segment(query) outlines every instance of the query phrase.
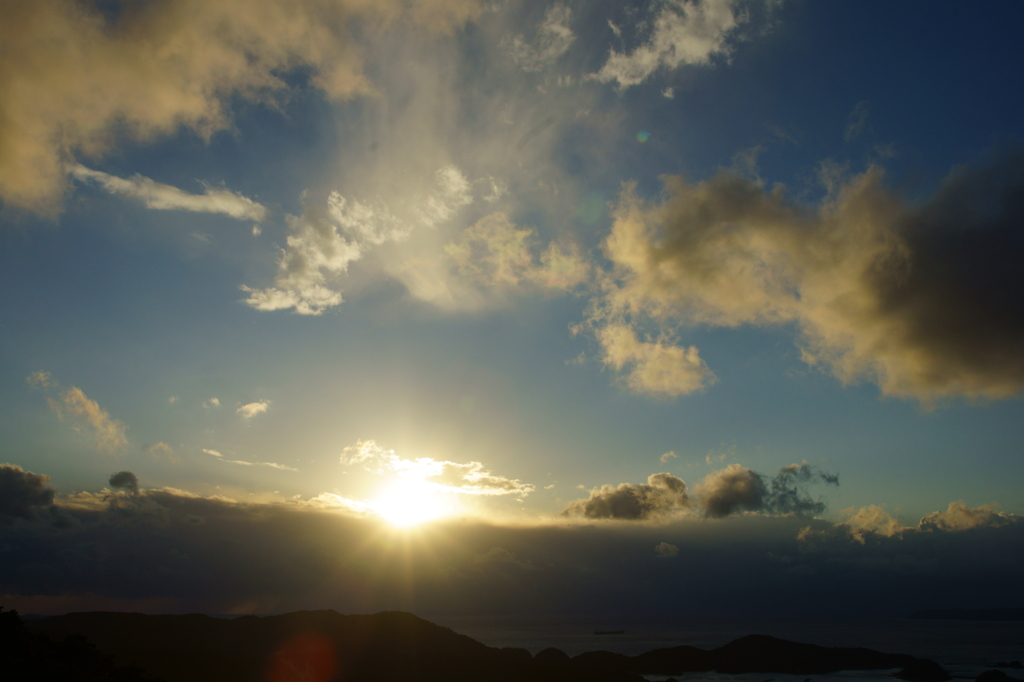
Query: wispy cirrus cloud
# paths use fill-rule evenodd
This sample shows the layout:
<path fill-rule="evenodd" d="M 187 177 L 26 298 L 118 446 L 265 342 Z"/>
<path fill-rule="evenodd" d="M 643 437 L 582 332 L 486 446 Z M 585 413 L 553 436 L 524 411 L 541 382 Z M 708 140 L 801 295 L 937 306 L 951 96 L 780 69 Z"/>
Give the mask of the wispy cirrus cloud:
<path fill-rule="evenodd" d="M 273 462 L 234 460 L 225 458 L 223 454 L 216 450 L 203 448 L 202 452 L 216 458 L 225 463 L 246 466 L 262 466 L 287 471 L 298 472 L 299 470 L 293 467 Z"/>
<path fill-rule="evenodd" d="M 57 398 L 47 398 L 47 404 L 62 421 L 66 420 L 71 421 L 76 429 L 90 431 L 96 439 L 96 450 L 112 453 L 124 447 L 127 443 L 126 432 L 128 428 L 124 423 L 113 417 L 94 400 L 88 398 L 82 390 L 76 387 L 61 390 L 59 385 L 47 371 L 37 371 L 29 375 L 26 379 L 29 384 L 39 388 L 49 388 L 58 391 Z"/>
<path fill-rule="evenodd" d="M 238 219 L 262 221 L 266 215 L 266 208 L 257 202 L 223 188 L 206 187 L 203 194 L 191 194 L 170 185 L 156 182 L 139 174 L 126 179 L 87 168 L 81 165 L 76 165 L 71 168 L 70 174 L 80 181 L 96 183 L 112 194 L 118 194 L 138 200 L 148 208 L 156 210 L 182 210 L 194 212 L 223 214 Z"/>
<path fill-rule="evenodd" d="M 543 19 L 536 29 L 536 35 L 532 41 L 520 35 L 504 40 L 504 45 L 515 64 L 525 71 L 530 72 L 541 71 L 555 63 L 569 48 L 575 40 L 570 24 L 572 15 L 569 7 L 562 3 L 555 3 L 547 9 Z"/>

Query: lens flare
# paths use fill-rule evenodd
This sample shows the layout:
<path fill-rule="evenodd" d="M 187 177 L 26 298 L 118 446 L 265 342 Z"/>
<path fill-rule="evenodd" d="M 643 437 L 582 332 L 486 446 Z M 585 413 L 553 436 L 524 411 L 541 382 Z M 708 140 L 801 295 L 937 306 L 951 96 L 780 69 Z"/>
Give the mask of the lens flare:
<path fill-rule="evenodd" d="M 637 133 L 636 139 L 637 137 L 638 142 L 643 143 L 647 142 L 650 137 L 650 133 L 646 130 L 642 130 Z"/>

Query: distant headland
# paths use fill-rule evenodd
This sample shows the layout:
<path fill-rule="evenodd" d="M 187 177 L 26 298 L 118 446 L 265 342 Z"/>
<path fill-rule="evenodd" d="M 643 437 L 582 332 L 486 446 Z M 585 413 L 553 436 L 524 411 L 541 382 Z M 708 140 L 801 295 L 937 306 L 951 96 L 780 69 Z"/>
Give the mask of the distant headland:
<path fill-rule="evenodd" d="M 823 674 L 845 670 L 902 670 L 894 676 L 914 682 L 937 682 L 949 677 L 936 663 L 904 654 L 880 652 L 862 648 L 832 648 L 793 642 L 764 635 L 749 635 L 710 651 L 686 645 L 659 649 L 635 656 L 595 650 L 574 657 L 550 647 L 532 656 L 526 649 L 494 648 L 408 613 L 387 612 L 370 615 L 342 615 L 329 610 L 296 612 L 277 616 L 243 616 L 231 620 L 203 615 L 150 615 L 106 612 L 76 613 L 22 622 L 13 611 L 1 614 L 9 630 L 5 654 L 11 670 L 40 671 L 34 652 L 53 652 L 47 656 L 71 656 L 63 642 L 76 642 L 74 650 L 92 652 L 91 667 L 101 658 L 112 671 L 116 666 L 122 676 L 95 678 L 176 682 L 239 682 L 301 679 L 322 682 L 467 682 L 485 679 L 495 682 L 644 682 L 643 674 L 677 675 L 689 672 Z"/>

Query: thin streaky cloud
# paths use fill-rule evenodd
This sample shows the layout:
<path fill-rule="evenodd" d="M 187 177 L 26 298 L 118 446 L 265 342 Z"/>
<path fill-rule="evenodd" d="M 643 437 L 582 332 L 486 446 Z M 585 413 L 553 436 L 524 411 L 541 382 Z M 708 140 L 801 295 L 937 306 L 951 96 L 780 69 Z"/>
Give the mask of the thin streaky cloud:
<path fill-rule="evenodd" d="M 138 174 L 125 179 L 79 165 L 75 165 L 69 173 L 78 180 L 97 184 L 110 193 L 137 199 L 148 208 L 156 210 L 182 210 L 194 212 L 222 214 L 238 219 L 260 221 L 265 218 L 267 211 L 265 207 L 252 200 L 223 188 L 206 187 L 204 194 L 190 194 L 176 187 L 158 182 Z"/>
<path fill-rule="evenodd" d="M 218 451 L 205 448 L 201 451 L 216 458 L 225 463 L 246 466 L 262 466 L 286 471 L 299 472 L 298 469 L 285 465 L 273 462 L 234 460 L 224 458 L 223 454 Z"/>

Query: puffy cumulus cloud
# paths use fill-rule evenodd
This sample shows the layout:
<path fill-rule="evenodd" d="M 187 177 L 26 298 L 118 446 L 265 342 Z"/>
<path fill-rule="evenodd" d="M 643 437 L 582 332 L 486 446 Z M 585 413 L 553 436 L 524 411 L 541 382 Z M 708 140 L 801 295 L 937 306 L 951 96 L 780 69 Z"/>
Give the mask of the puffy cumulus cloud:
<path fill-rule="evenodd" d="M 589 278 L 590 265 L 574 247 L 564 248 L 552 241 L 540 255 L 539 262 L 532 246 L 535 236 L 535 230 L 516 227 L 505 214 L 500 212 L 486 216 L 462 232 L 459 239 L 445 245 L 445 252 L 454 261 L 459 275 L 480 283 L 493 286 L 531 285 L 549 289 L 571 289 L 585 283 Z"/>
<path fill-rule="evenodd" d="M 771 0 L 764 2 L 744 2 L 740 0 L 667 0 L 658 4 L 659 9 L 651 22 L 652 30 L 646 41 L 629 53 L 621 53 L 612 48 L 607 60 L 600 70 L 589 77 L 602 82 L 617 82 L 619 89 L 641 84 L 661 68 L 675 69 L 685 65 L 708 65 L 716 58 L 727 58 L 731 55 L 737 30 L 751 19 L 753 9 L 769 13 L 778 3 Z M 672 92 L 670 87 L 665 96 L 671 98 Z M 619 29 L 612 24 L 613 31 L 618 35 Z"/>
<path fill-rule="evenodd" d="M 0 522 L 10 521 L 16 518 L 31 520 L 39 509 L 51 506 L 54 501 L 55 490 L 49 483 L 49 476 L 36 474 L 11 464 L 1 464 L 0 469 Z"/>
<path fill-rule="evenodd" d="M 298 472 L 299 470 L 293 467 L 273 462 L 252 461 L 242 460 L 234 460 L 225 458 L 222 453 L 216 450 L 203 448 L 202 452 L 216 458 L 225 463 L 243 466 L 261 466 L 286 471 Z"/>
<path fill-rule="evenodd" d="M 677 512 L 698 513 L 709 518 L 720 518 L 743 513 L 754 513 L 762 515 L 801 515 L 822 513 L 826 508 L 825 502 L 811 498 L 805 488 L 815 482 L 838 486 L 838 476 L 821 472 L 807 463 L 787 465 L 771 478 L 736 463 L 708 475 L 688 493 L 685 481 L 671 474 L 661 473 L 650 475 L 647 484 L 624 483 L 617 486 L 605 485 L 591 490 L 588 498 L 572 501 L 562 513 L 566 516 L 579 516 L 595 519 L 613 519 L 644 520 Z"/>
<path fill-rule="evenodd" d="M 252 418 L 258 415 L 266 413 L 269 408 L 270 401 L 264 400 L 244 404 L 236 410 L 236 414 L 247 420 Z"/>
<path fill-rule="evenodd" d="M 962 501 L 949 502 L 947 510 L 933 512 L 923 517 L 919 523 L 918 529 L 922 531 L 960 531 L 977 528 L 990 528 L 1024 521 L 1024 517 L 1017 515 L 999 511 L 997 505 L 989 504 L 971 508 Z"/>
<path fill-rule="evenodd" d="M 274 286 L 262 289 L 240 287 L 249 294 L 246 303 L 255 309 L 268 311 L 293 309 L 298 314 L 317 315 L 342 303 L 343 298 L 335 280 L 347 271 L 350 264 L 363 258 L 367 251 L 384 243 L 405 241 L 416 228 L 430 228 L 451 219 L 460 208 L 473 202 L 470 183 L 456 167 L 448 165 L 437 171 L 434 189 L 418 199 L 405 217 L 396 216 L 384 201 L 362 202 L 351 200 L 336 192 L 331 193 L 325 210 L 316 206 L 308 206 L 301 217 L 288 216 L 291 233 L 279 262 Z"/>
<path fill-rule="evenodd" d="M 858 509 L 852 508 L 844 510 L 840 513 L 843 520 L 839 525 L 845 527 L 851 534 L 862 542 L 865 534 L 869 533 L 889 537 L 907 529 L 898 522 L 896 518 L 879 505 L 869 505 Z"/>
<path fill-rule="evenodd" d="M 693 489 L 698 504 L 708 517 L 719 518 L 741 512 L 752 512 L 770 514 L 819 514 L 825 511 L 827 505 L 820 500 L 813 500 L 806 491 L 806 486 L 818 482 L 838 486 L 838 476 L 818 471 L 806 463 L 786 465 L 771 479 L 738 464 L 734 464 L 708 475 Z"/>
<path fill-rule="evenodd" d="M 112 194 L 119 194 L 139 200 L 148 208 L 158 210 L 183 210 L 195 212 L 224 214 L 237 219 L 260 221 L 266 216 L 266 208 L 260 204 L 226 189 L 206 187 L 203 194 L 190 194 L 178 188 L 151 180 L 140 175 L 125 179 L 87 168 L 79 164 L 72 167 L 70 172 L 72 176 L 81 181 L 96 183 Z"/>
<path fill-rule="evenodd" d="M 698 349 L 694 346 L 686 347 L 677 346 L 663 340 L 645 341 L 639 339 L 636 330 L 629 324 L 612 322 L 596 328 L 596 335 L 602 351 L 601 358 L 605 365 L 619 371 L 625 371 L 624 382 L 628 389 L 636 393 L 657 397 L 675 397 L 696 392 L 716 382 L 717 378 L 700 357 Z"/>
<path fill-rule="evenodd" d="M 76 387 L 72 387 L 60 393 L 57 399 L 50 398 L 46 401 L 61 420 L 71 418 L 78 425 L 91 430 L 95 436 L 97 449 L 106 452 L 115 452 L 124 446 L 127 441 L 125 433 L 128 427 L 122 422 L 114 418 L 95 401 L 87 397 L 82 390 Z"/>
<path fill-rule="evenodd" d="M 6 204 L 42 212 L 54 212 L 66 185 L 65 163 L 76 154 L 100 155 L 112 145 L 116 132 L 144 140 L 188 126 L 204 136 L 229 125 L 228 102 L 233 95 L 263 100 L 286 86 L 279 74 L 302 65 L 313 70 L 313 83 L 332 97 L 343 97 L 372 89 L 361 71 L 361 51 L 357 33 L 365 38 L 402 15 L 435 31 L 447 31 L 479 15 L 480 5 L 472 0 L 432 0 L 369 2 L 362 0 L 272 0 L 255 4 L 243 0 L 165 0 L 117 5 L 116 11 L 106 11 L 85 0 L 42 0 L 6 3 L 0 41 L 5 47 L 0 76 L 0 195 Z"/>
<path fill-rule="evenodd" d="M 880 505 L 871 505 L 857 509 L 847 509 L 840 513 L 844 519 L 830 528 L 818 529 L 806 528 L 801 531 L 799 539 L 810 544 L 853 540 L 862 545 L 870 541 L 877 543 L 886 538 L 917 542 L 920 535 L 958 533 L 996 529 L 1006 526 L 1024 526 L 1024 516 L 1000 511 L 996 504 L 985 504 L 972 508 L 962 501 L 950 502 L 946 511 L 937 511 L 924 515 L 916 526 L 904 526 Z"/>
<path fill-rule="evenodd" d="M 700 499 L 700 505 L 708 516 L 717 518 L 744 511 L 759 511 L 764 510 L 768 492 L 764 476 L 738 464 L 732 464 L 725 468 L 708 475 L 694 490 Z"/>
<path fill-rule="evenodd" d="M 137 477 L 132 471 L 121 471 L 110 475 L 108 482 L 111 488 L 123 491 L 133 495 L 139 495 L 139 482 Z"/>
<path fill-rule="evenodd" d="M 690 505 L 685 482 L 681 479 L 669 473 L 658 473 L 650 475 L 646 484 L 623 483 L 618 486 L 605 485 L 591 490 L 588 498 L 571 502 L 562 513 L 565 516 L 580 516 L 593 519 L 643 520 L 689 509 Z"/>
<path fill-rule="evenodd" d="M 532 72 L 541 71 L 551 66 L 569 49 L 575 38 L 570 26 L 571 18 L 571 9 L 563 3 L 556 3 L 547 9 L 543 19 L 537 27 L 535 39 L 531 42 L 520 35 L 505 41 L 505 46 L 514 63 L 525 71 Z"/>
<path fill-rule="evenodd" d="M 344 449 L 340 459 L 343 465 L 361 465 L 368 471 L 378 474 L 392 474 L 428 485 L 445 492 L 474 495 L 509 495 L 524 496 L 534 491 L 536 486 L 518 480 L 496 475 L 485 469 L 482 463 L 475 461 L 460 463 L 429 458 L 405 459 L 398 456 L 394 450 L 386 450 L 373 440 L 361 441 Z"/>
<path fill-rule="evenodd" d="M 600 320 L 644 316 L 674 328 L 680 322 L 727 327 L 746 325 L 788 325 L 799 330 L 798 342 L 805 362 L 826 368 L 843 382 L 874 381 L 886 395 L 914 398 L 927 405 L 948 397 L 1002 399 L 1024 388 L 1024 290 L 1017 266 L 1024 253 L 1024 240 L 1016 226 L 1024 219 L 1024 152 L 1015 149 L 982 166 L 956 169 L 933 196 L 913 207 L 883 186 L 883 172 L 877 167 L 849 179 L 830 178 L 830 195 L 816 208 L 790 202 L 781 186 L 769 191 L 756 182 L 724 172 L 696 185 L 677 177 L 665 178 L 665 201 L 645 206 L 630 187 L 624 188 L 604 250 L 615 269 L 593 314 L 601 341 Z M 680 393 L 696 385 L 692 374 L 680 373 Z M 608 339 L 625 338 L 630 349 L 629 335 L 609 326 Z M 613 366 L 626 364 L 618 355 L 605 359 Z"/>

